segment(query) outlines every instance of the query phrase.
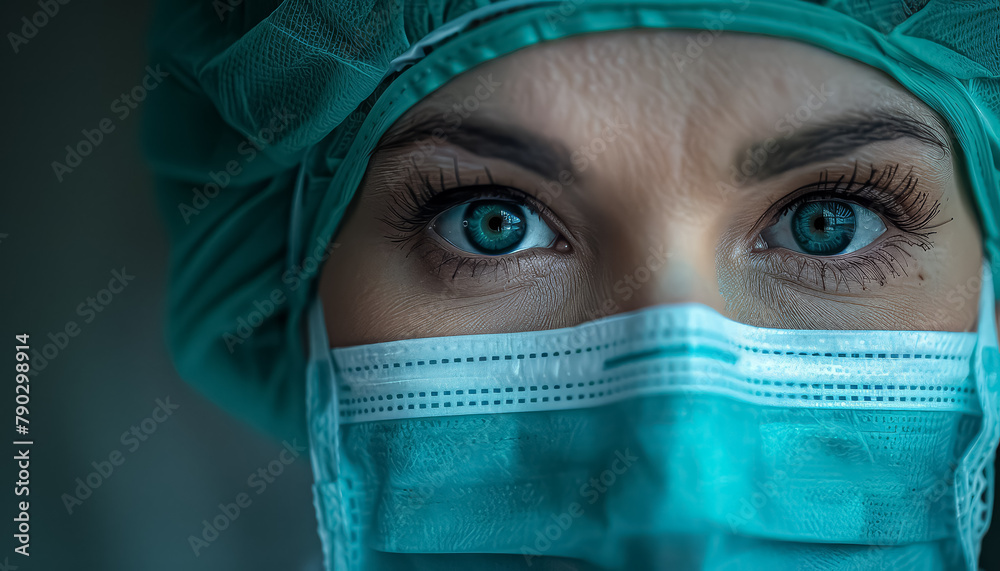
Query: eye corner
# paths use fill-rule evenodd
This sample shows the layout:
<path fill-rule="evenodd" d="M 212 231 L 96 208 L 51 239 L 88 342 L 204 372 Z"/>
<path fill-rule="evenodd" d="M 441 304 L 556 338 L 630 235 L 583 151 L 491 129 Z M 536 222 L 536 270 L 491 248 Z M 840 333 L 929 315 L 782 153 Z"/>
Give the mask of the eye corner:
<path fill-rule="evenodd" d="M 771 226 L 770 224 L 767 228 L 757 233 L 756 237 L 754 238 L 749 250 L 751 254 L 755 254 L 762 253 L 772 248 L 768 243 L 763 234 Z"/>

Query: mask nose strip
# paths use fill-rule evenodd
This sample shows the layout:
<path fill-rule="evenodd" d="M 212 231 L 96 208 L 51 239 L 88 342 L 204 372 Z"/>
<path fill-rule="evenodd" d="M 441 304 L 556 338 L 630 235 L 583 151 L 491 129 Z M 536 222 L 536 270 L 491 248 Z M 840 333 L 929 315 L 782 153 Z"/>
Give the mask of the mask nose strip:
<path fill-rule="evenodd" d="M 739 360 L 736 354 L 711 346 L 694 343 L 678 343 L 669 345 L 655 347 L 626 354 L 605 360 L 603 370 L 608 371 L 626 365 L 659 359 L 704 358 L 722 362 L 731 365 L 735 364 Z"/>

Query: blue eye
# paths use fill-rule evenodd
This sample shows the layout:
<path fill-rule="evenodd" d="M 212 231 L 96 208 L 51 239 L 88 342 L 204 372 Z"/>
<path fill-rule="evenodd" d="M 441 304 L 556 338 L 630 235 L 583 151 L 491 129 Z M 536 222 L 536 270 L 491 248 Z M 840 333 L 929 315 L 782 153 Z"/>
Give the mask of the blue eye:
<path fill-rule="evenodd" d="M 805 202 L 783 214 L 776 223 L 763 231 L 761 236 L 769 247 L 782 247 L 805 254 L 820 256 L 829 256 L 854 252 L 870 244 L 887 230 L 878 214 L 856 204 L 834 200 Z"/>
<path fill-rule="evenodd" d="M 538 214 L 515 202 L 495 200 L 479 200 L 455 206 L 437 215 L 430 228 L 455 247 L 470 253 L 482 255 L 501 255 L 537 247 L 550 247 L 558 237 Z"/>

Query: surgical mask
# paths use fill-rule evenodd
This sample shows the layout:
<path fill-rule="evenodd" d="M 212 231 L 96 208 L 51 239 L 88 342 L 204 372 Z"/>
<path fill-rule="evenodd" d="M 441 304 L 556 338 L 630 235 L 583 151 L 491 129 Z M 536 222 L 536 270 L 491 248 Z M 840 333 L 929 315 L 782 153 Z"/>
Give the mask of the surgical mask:
<path fill-rule="evenodd" d="M 447 569 L 887 570 L 973 569 L 991 513 L 993 452 L 998 442 L 997 393 L 998 355 L 989 267 L 985 268 L 977 332 L 780 330 L 741 325 L 699 304 L 657 306 L 558 330 L 406 340 L 329 350 L 320 303 L 312 308 L 308 406 L 315 502 L 328 570 Z"/>

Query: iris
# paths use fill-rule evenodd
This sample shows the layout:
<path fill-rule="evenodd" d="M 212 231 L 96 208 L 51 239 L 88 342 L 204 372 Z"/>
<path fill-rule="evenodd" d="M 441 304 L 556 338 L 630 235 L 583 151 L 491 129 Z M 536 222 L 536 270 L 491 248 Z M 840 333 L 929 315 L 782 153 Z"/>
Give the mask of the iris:
<path fill-rule="evenodd" d="M 500 254 L 505 253 L 518 245 L 524 238 L 526 231 L 526 226 L 523 213 L 519 206 L 508 202 L 486 201 L 470 203 L 463 217 L 462 224 L 468 241 L 474 246 L 489 254 Z"/>
<path fill-rule="evenodd" d="M 793 238 L 805 253 L 816 255 L 831 255 L 843 252 L 851 243 L 857 228 L 857 216 L 849 204 L 837 201 L 806 202 L 798 207 L 792 216 L 791 227 Z"/>

